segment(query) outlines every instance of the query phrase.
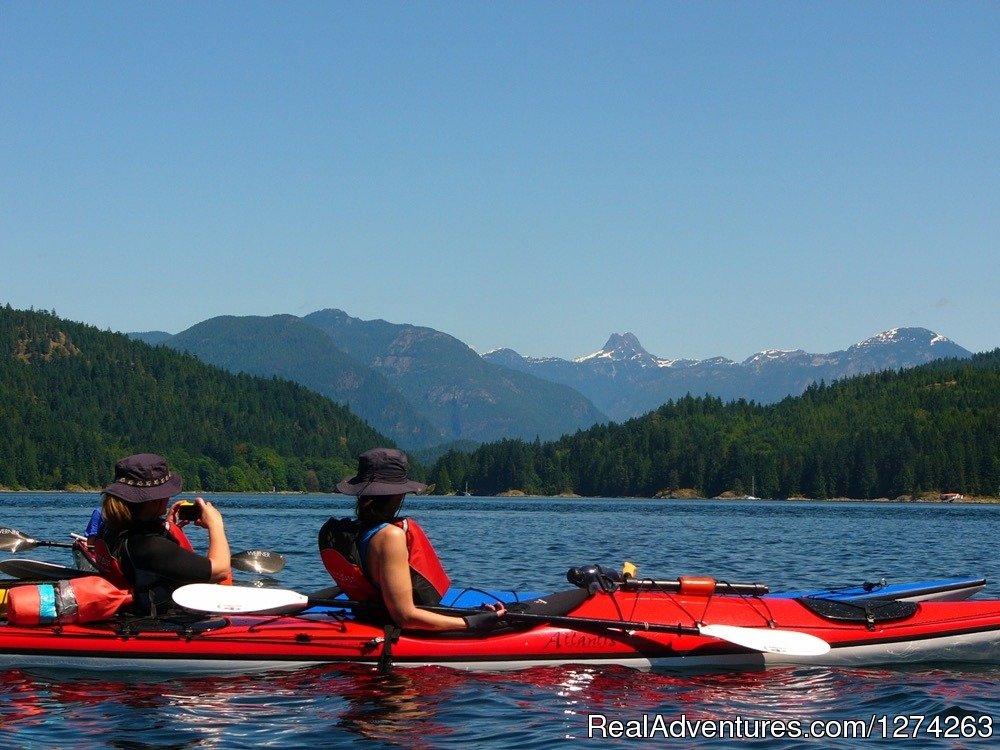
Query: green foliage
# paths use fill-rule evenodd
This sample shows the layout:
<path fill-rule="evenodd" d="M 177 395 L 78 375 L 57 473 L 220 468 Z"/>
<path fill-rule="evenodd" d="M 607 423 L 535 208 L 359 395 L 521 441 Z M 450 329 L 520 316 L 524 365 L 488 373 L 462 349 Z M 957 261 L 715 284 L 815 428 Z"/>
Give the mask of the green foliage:
<path fill-rule="evenodd" d="M 209 491 L 332 490 L 337 481 L 355 469 L 357 454 L 375 445 L 391 443 L 343 407 L 299 385 L 283 380 L 231 374 L 165 347 L 153 347 L 118 334 L 59 319 L 53 313 L 13 310 L 9 305 L 0 309 L 0 487 L 58 490 L 71 485 L 99 488 L 110 480 L 115 460 L 133 452 L 159 452 L 185 477 L 185 488 Z"/>
<path fill-rule="evenodd" d="M 873 498 L 948 491 L 971 495 L 997 495 L 1000 487 L 1000 349 L 965 360 L 944 360 L 899 372 L 890 371 L 811 387 L 802 395 L 767 407 L 742 400 L 725 404 L 720 399 L 685 397 L 623 424 L 603 424 L 547 444 L 510 440 L 485 445 L 470 453 L 450 451 L 435 464 L 428 481 L 446 474 L 456 488 L 466 481 L 484 495 L 514 489 L 549 495 L 570 491 L 586 496 L 649 496 L 679 488 L 691 488 L 710 498 L 728 491 L 778 498 L 795 496 Z"/>

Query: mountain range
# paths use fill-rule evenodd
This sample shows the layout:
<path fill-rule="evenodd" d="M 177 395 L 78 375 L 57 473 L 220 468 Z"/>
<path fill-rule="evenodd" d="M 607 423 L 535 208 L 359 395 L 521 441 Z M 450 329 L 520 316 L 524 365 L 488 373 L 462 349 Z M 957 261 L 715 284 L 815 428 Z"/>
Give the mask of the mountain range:
<path fill-rule="evenodd" d="M 972 353 L 944 337 L 924 328 L 896 328 L 869 338 L 846 349 L 826 354 L 815 354 L 802 351 L 762 350 L 740 363 L 721 357 L 702 360 L 666 359 L 649 354 L 632 333 L 613 334 L 601 350 L 572 360 L 524 357 L 509 349 L 494 350 L 483 355 L 485 360 L 575 388 L 615 422 L 646 414 L 668 401 L 688 395 L 712 395 L 727 401 L 743 398 L 765 404 L 801 394 L 810 384 L 821 381 L 829 382 L 852 376 L 919 365 L 936 359 L 969 357 Z"/>
<path fill-rule="evenodd" d="M 325 309 L 300 318 L 289 315 L 212 318 L 175 335 L 162 332 L 131 333 L 130 337 L 184 351 L 227 370 L 290 379 L 346 405 L 380 432 L 410 450 L 444 446 L 455 442 L 490 442 L 506 438 L 550 440 L 602 422 L 628 420 L 688 394 L 770 403 L 802 392 L 812 383 L 883 370 L 910 367 L 937 359 L 970 357 L 970 351 L 924 328 L 896 328 L 829 355 L 767 349 L 739 363 L 721 357 L 706 360 L 664 359 L 648 353 L 633 334 L 613 334 L 601 350 L 573 360 L 524 357 L 507 348 L 480 355 L 456 338 L 428 327 L 357 319 L 340 310 Z"/>

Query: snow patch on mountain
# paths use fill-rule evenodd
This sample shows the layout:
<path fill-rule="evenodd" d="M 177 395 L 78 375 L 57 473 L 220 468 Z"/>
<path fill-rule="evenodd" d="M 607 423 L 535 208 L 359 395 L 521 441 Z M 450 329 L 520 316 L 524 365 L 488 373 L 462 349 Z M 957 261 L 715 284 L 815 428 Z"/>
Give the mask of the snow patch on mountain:
<path fill-rule="evenodd" d="M 656 366 L 662 368 L 676 368 L 693 366 L 698 364 L 698 360 L 686 359 L 668 359 L 656 358 Z"/>
<path fill-rule="evenodd" d="M 866 349 L 879 346 L 907 344 L 926 346 L 931 346 L 943 344 L 954 344 L 951 340 L 925 328 L 915 327 L 907 328 L 894 328 L 871 337 L 850 347 L 849 351 L 853 350 Z"/>
<path fill-rule="evenodd" d="M 792 350 L 770 349 L 765 349 L 744 360 L 743 365 L 749 367 L 754 367 L 776 362 L 786 361 L 810 355 L 801 349 Z"/>

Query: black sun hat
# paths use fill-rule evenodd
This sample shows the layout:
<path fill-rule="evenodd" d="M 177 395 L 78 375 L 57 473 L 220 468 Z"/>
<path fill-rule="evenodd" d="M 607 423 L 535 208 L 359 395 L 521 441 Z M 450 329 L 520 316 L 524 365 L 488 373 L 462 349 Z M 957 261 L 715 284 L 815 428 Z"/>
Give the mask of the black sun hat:
<path fill-rule="evenodd" d="M 115 466 L 115 481 L 102 490 L 103 494 L 112 495 L 130 503 L 141 503 L 168 498 L 180 493 L 183 479 L 179 474 L 170 472 L 165 459 L 159 455 L 146 453 L 132 455 L 118 461 Z"/>
<path fill-rule="evenodd" d="M 407 478 L 408 457 L 402 450 L 389 448 L 374 448 L 359 455 L 356 475 L 340 482 L 336 488 L 339 492 L 350 495 L 364 495 L 379 496 L 403 494 L 410 492 L 419 492 L 426 489 L 426 485 Z"/>

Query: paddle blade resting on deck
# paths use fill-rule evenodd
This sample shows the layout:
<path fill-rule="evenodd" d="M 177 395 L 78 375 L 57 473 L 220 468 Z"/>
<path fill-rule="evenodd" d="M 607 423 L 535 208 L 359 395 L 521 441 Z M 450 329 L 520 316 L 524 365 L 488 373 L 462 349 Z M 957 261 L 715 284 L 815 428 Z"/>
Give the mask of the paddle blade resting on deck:
<path fill-rule="evenodd" d="M 823 640 L 810 634 L 796 631 L 778 630 L 763 628 L 752 628 L 715 624 L 699 625 L 700 634 L 737 644 L 760 652 L 801 656 L 819 656 L 830 652 L 830 644 Z"/>
<path fill-rule="evenodd" d="M 300 611 L 310 606 L 310 601 L 307 596 L 283 589 L 253 588 L 238 586 L 222 586 L 214 584 L 189 584 L 174 590 L 172 597 L 175 603 L 186 609 L 195 611 L 225 614 L 253 613 L 258 614 L 282 614 Z"/>

